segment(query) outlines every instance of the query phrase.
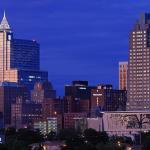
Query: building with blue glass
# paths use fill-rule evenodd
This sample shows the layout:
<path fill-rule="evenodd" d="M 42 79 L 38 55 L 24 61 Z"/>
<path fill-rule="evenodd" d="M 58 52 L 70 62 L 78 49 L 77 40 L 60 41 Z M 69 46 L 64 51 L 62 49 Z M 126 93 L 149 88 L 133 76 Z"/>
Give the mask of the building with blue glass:
<path fill-rule="evenodd" d="M 0 25 L 0 82 L 15 82 L 21 85 L 27 86 L 29 90 L 32 90 L 36 81 L 40 82 L 38 81 L 43 82 L 48 81 L 48 72 L 40 70 L 40 44 L 33 40 L 14 39 L 13 32 L 12 32 L 9 24 L 4 13 L 4 16 Z"/>
<path fill-rule="evenodd" d="M 40 70 L 40 45 L 34 40 L 30 40 L 14 39 L 13 37 L 12 42 L 12 51 L 11 56 L 12 54 L 11 59 L 11 68 L 23 69 L 32 70 Z"/>

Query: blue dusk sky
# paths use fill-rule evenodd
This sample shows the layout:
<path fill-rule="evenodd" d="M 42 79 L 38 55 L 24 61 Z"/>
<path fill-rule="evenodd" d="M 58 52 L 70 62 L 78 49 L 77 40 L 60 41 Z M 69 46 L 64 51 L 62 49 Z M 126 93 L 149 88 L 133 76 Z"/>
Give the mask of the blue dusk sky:
<path fill-rule="evenodd" d="M 64 91 L 64 84 L 70 84 L 72 80 L 88 80 L 90 85 L 95 85 L 99 83 L 113 84 L 114 88 L 118 88 L 118 62 L 123 61 L 128 59 L 128 36 L 131 29 L 135 22 L 139 17 L 141 13 L 150 12 L 150 0 L 0 0 L 0 17 L 1 19 L 5 8 L 7 17 L 12 29 L 13 29 L 15 38 L 34 39 L 40 43 L 41 47 L 41 70 L 48 70 L 49 74 L 49 79 L 57 91 L 58 95 L 63 95 Z"/>

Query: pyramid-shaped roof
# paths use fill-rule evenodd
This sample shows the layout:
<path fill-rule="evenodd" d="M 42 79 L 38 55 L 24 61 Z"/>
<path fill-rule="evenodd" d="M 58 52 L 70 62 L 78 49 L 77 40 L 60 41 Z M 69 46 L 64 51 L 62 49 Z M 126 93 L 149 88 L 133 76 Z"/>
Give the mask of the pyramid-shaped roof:
<path fill-rule="evenodd" d="M 4 15 L 0 25 L 0 30 L 10 30 L 10 27 L 5 14 L 5 10 L 4 12 Z"/>

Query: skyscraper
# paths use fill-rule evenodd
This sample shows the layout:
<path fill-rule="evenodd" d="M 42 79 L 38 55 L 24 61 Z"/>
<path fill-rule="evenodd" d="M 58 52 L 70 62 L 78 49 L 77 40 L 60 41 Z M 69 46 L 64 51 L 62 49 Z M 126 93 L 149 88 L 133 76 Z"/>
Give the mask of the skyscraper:
<path fill-rule="evenodd" d="M 44 82 L 48 80 L 48 72 L 42 71 L 40 71 L 40 46 L 36 41 L 19 39 L 15 39 L 11 30 L 11 29 L 4 12 L 4 15 L 2 21 L 0 25 L 0 82 L 6 82 L 4 81 L 11 82 L 17 82 L 18 84 L 27 86 L 30 89 L 32 89 L 36 81 Z"/>
<path fill-rule="evenodd" d="M 129 41 L 129 56 L 128 75 L 128 95 L 127 110 L 150 110 L 150 14 L 146 14 L 148 13 L 144 14 L 143 14 L 138 21 L 137 21 L 130 34 Z"/>
<path fill-rule="evenodd" d="M 127 90 L 127 77 L 128 63 L 127 61 L 123 62 L 119 62 L 119 90 Z"/>
<path fill-rule="evenodd" d="M 11 68 L 25 69 L 32 70 L 39 70 L 40 68 L 40 46 L 35 40 L 31 40 L 15 39 L 13 37 L 12 44 L 12 51 L 11 64 Z"/>
<path fill-rule="evenodd" d="M 17 70 L 15 69 L 11 69 L 11 65 L 10 67 L 11 61 L 10 63 L 11 57 L 11 47 L 12 33 L 10 29 L 10 27 L 6 18 L 5 14 L 4 12 L 4 16 L 0 25 L 0 80 L 1 82 L 8 81 L 13 82 L 17 82 Z"/>

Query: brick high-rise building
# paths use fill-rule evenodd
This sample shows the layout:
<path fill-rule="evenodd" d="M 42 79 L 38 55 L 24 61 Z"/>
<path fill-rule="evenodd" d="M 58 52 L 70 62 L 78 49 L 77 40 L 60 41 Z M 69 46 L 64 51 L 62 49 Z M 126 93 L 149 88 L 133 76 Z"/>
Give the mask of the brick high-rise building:
<path fill-rule="evenodd" d="M 127 90 L 127 76 L 128 66 L 128 62 L 126 61 L 124 62 L 119 62 L 119 90 Z"/>
<path fill-rule="evenodd" d="M 72 85 L 66 85 L 65 88 L 65 98 L 64 96 L 65 102 L 66 112 L 71 113 L 87 112 L 88 113 L 90 112 L 90 108 L 91 104 L 90 106 L 91 91 L 92 89 L 96 89 L 96 87 L 94 86 L 90 86 L 88 85 L 88 81 L 74 81 L 73 80 Z"/>
<path fill-rule="evenodd" d="M 42 110 L 42 105 L 38 103 L 39 104 L 35 103 L 25 103 L 23 102 L 21 97 L 18 98 L 17 97 L 15 102 L 11 104 L 11 114 L 10 112 L 11 118 L 11 126 L 15 127 L 17 129 L 30 126 L 30 127 L 32 126 L 34 121 L 39 121 L 43 119 Z"/>
<path fill-rule="evenodd" d="M 129 51 L 128 78 L 128 95 L 127 110 L 150 110 L 150 14 L 146 14 L 148 13 L 141 15 L 140 19 L 137 21 L 132 30 L 130 34 L 129 41 Z"/>
<path fill-rule="evenodd" d="M 47 81 L 43 83 L 39 82 L 35 83 L 34 88 L 31 92 L 31 100 L 35 102 L 36 103 L 44 103 L 42 102 L 46 101 L 46 99 L 55 99 L 56 97 L 56 90 L 53 90 L 53 88 L 52 84 L 48 81 Z"/>
<path fill-rule="evenodd" d="M 124 111 L 126 108 L 127 94 L 126 90 L 119 90 L 113 89 L 112 85 L 99 85 L 98 84 L 97 89 L 92 89 L 91 94 L 91 115 L 94 116 L 98 116 L 101 110 L 102 111 L 115 111 L 120 110 Z"/>
<path fill-rule="evenodd" d="M 4 83 L 0 83 L 0 112 L 2 112 L 4 120 L 4 125 L 6 125 L 6 126 L 11 124 L 11 114 L 12 116 L 11 109 L 11 104 L 16 102 L 17 99 L 21 99 L 24 103 L 29 100 L 29 93 L 26 87 L 16 85 L 15 83 L 9 83 L 11 82 L 7 83 L 3 82 Z M 16 110 L 19 111 L 19 110 L 20 109 Z"/>

